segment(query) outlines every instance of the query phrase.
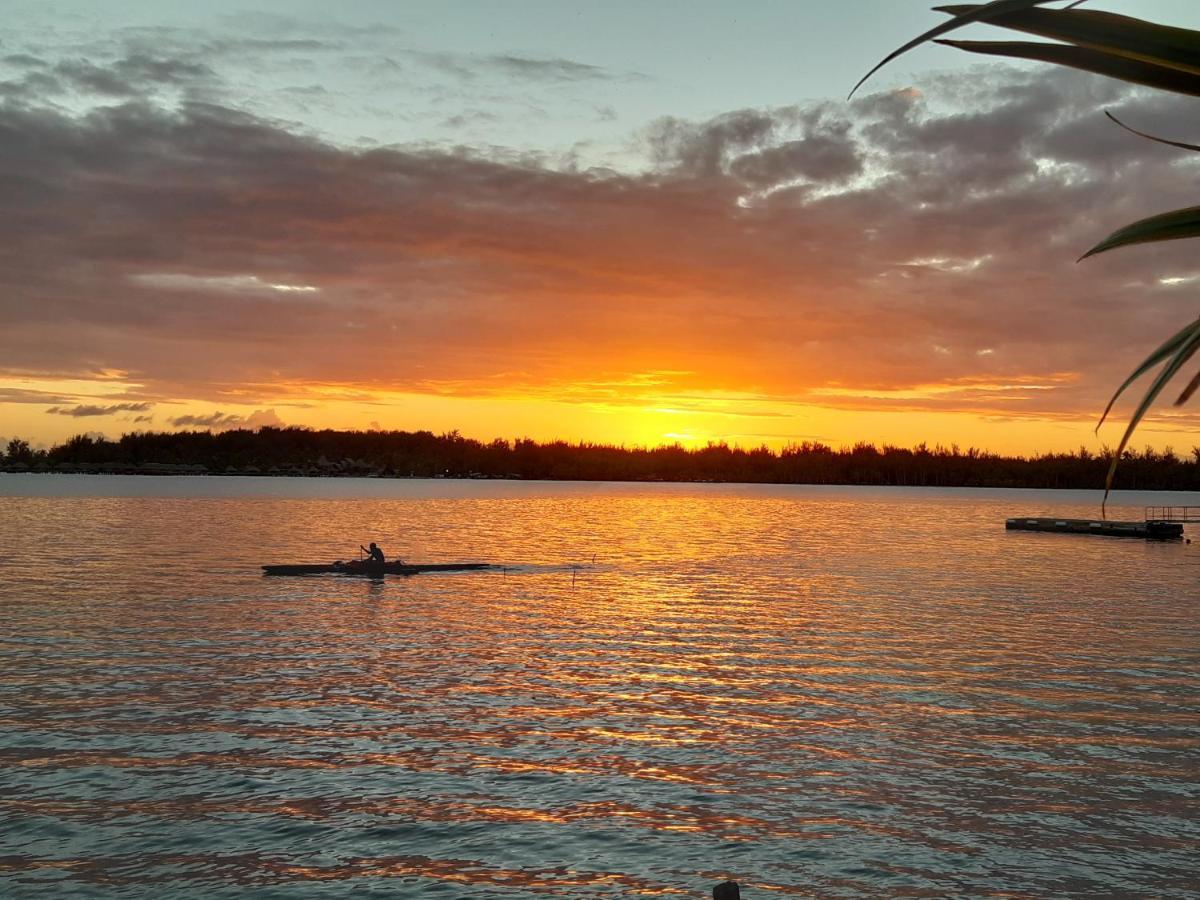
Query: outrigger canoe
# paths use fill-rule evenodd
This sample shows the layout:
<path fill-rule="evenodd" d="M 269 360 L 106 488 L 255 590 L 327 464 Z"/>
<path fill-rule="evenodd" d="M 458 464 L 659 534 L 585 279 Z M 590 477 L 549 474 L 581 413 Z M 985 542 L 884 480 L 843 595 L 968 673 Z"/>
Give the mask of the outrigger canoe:
<path fill-rule="evenodd" d="M 391 562 L 379 563 L 360 561 L 337 562 L 328 564 L 312 564 L 266 565 L 262 566 L 264 575 L 277 576 L 336 574 L 378 577 L 385 575 L 412 575 L 429 572 L 451 572 L 488 569 L 493 567 L 486 563 L 412 564 L 401 562 Z"/>

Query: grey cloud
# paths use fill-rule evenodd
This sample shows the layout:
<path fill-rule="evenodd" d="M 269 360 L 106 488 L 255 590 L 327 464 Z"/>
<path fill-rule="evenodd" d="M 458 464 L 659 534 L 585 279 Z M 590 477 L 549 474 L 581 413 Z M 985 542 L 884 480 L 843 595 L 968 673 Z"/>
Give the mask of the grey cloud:
<path fill-rule="evenodd" d="M 39 68 L 48 65 L 45 61 L 35 56 L 28 54 L 11 54 L 3 57 L 0 61 L 6 64 L 17 67 L 26 68 Z"/>
<path fill-rule="evenodd" d="M 281 427 L 285 425 L 272 408 L 267 410 L 259 410 L 248 416 L 222 413 L 218 411 L 205 415 L 185 415 L 168 419 L 169 424 L 177 428 L 199 428 L 217 431 L 223 431 L 237 428 L 254 429 L 265 427 Z"/>
<path fill-rule="evenodd" d="M 235 415 L 218 412 L 206 415 L 186 415 L 172 418 L 168 420 L 172 426 L 177 427 L 218 428 L 235 426 L 241 423 L 242 417 Z"/>
<path fill-rule="evenodd" d="M 473 54 L 445 51 L 408 50 L 399 51 L 403 56 L 457 78 L 469 80 L 481 77 L 493 77 L 497 75 L 533 81 L 548 81 L 552 82 L 623 79 L 641 77 L 631 73 L 616 73 L 598 66 L 561 58 L 542 58 L 508 54 Z M 394 60 L 384 60 L 385 64 L 396 65 Z"/>
<path fill-rule="evenodd" d="M 259 54 L 269 53 L 326 52 L 344 49 L 343 43 L 313 39 L 219 38 L 205 41 L 200 50 L 202 55 L 239 56 L 246 53 Z"/>
<path fill-rule="evenodd" d="M 69 402 L 67 398 L 53 393 L 35 390 L 12 388 L 0 388 L 0 403 L 39 404 L 53 403 L 58 404 Z"/>
<path fill-rule="evenodd" d="M 526 78 L 574 81 L 585 79 L 605 79 L 613 77 L 604 68 L 560 58 L 533 58 L 507 54 L 483 57 L 482 63 L 503 73 Z"/>
<path fill-rule="evenodd" d="M 133 96 L 140 92 L 141 85 L 136 86 L 129 80 L 119 75 L 114 69 L 96 65 L 87 60 L 75 60 L 61 63 L 54 67 L 55 74 L 64 82 L 77 89 L 115 96 Z"/>
<path fill-rule="evenodd" d="M 331 92 L 321 85 L 316 84 L 301 86 L 293 86 L 279 89 L 279 92 L 306 99 L 323 98 L 330 96 Z"/>
<path fill-rule="evenodd" d="M 815 135 L 804 139 L 792 141 L 737 158 L 730 165 L 731 174 L 753 186 L 767 187 L 800 178 L 820 183 L 840 183 L 862 173 L 863 162 L 852 139 L 830 135 Z"/>
<path fill-rule="evenodd" d="M 690 123 L 667 117 L 651 125 L 646 139 L 656 161 L 674 174 L 690 178 L 717 178 L 728 174 L 754 188 L 765 188 L 802 178 L 821 183 L 840 183 L 863 172 L 860 140 L 852 133 L 852 122 L 843 116 L 831 116 L 829 106 L 820 104 L 804 109 L 793 107 L 771 110 L 739 110 L 703 123 Z"/>
<path fill-rule="evenodd" d="M 27 71 L 22 77 L 0 83 L 0 93 L 14 99 L 33 100 L 45 99 L 69 91 L 119 98 L 136 98 L 162 87 L 184 88 L 213 83 L 217 77 L 209 66 L 192 60 L 159 56 L 137 52 L 133 52 L 98 62 L 85 58 L 66 59 L 55 62 L 26 55 L 8 58 Z"/>
<path fill-rule="evenodd" d="M 147 54 L 134 53 L 117 60 L 113 67 L 116 73 L 131 80 L 161 84 L 183 85 L 214 78 L 215 74 L 211 67 L 205 64 L 191 60 L 159 57 Z"/>
<path fill-rule="evenodd" d="M 64 92 L 66 88 L 63 82 L 59 79 L 45 71 L 36 71 L 27 73 L 21 77 L 0 82 L 0 97 L 15 102 L 25 102 L 42 99 Z"/>
<path fill-rule="evenodd" d="M 220 17 L 220 24 L 241 35 L 258 36 L 262 39 L 282 43 L 293 41 L 312 40 L 312 34 L 320 34 L 324 39 L 355 40 L 359 41 L 374 37 L 394 37 L 402 34 L 404 28 L 378 21 L 359 25 L 353 25 L 322 18 L 318 20 L 305 19 L 300 17 L 258 11 L 234 13 Z"/>
<path fill-rule="evenodd" d="M 78 418 L 106 416 L 122 412 L 134 412 L 143 413 L 153 409 L 153 404 L 149 402 L 136 402 L 110 405 L 106 406 L 92 405 L 60 406 L 51 407 L 46 410 L 47 413 Z"/>
<path fill-rule="evenodd" d="M 213 62 L 225 58 L 240 59 L 248 55 L 265 57 L 292 54 L 317 53 L 343 50 L 348 39 L 365 37 L 367 33 L 327 24 L 319 26 L 293 22 L 284 27 L 279 16 L 273 24 L 262 20 L 252 22 L 247 19 L 239 22 L 231 17 L 223 17 L 224 29 L 208 30 L 167 26 L 135 26 L 120 28 L 88 42 L 82 43 L 71 49 L 86 55 L 121 55 L 129 52 L 153 55 L 168 55 L 192 60 Z"/>
<path fill-rule="evenodd" d="M 1196 142 L 1200 137 L 1191 116 L 1181 116 L 1180 103 L 1174 98 L 1136 89 L 1101 107 L 1090 108 L 1084 114 L 1062 119 L 1037 137 L 1033 152 L 1048 158 L 1095 167 L 1119 168 L 1146 157 L 1144 139 L 1113 125 L 1101 112 L 1108 111 L 1133 128 L 1169 139 Z M 1191 155 L 1174 148 L 1158 145 L 1154 151 L 1164 163 L 1191 161 Z"/>
<path fill-rule="evenodd" d="M 498 116 L 488 110 L 471 110 L 464 113 L 457 114 L 446 119 L 441 123 L 441 127 L 453 129 L 466 128 L 474 125 L 497 121 Z"/>
<path fill-rule="evenodd" d="M 647 135 L 649 146 L 655 159 L 661 164 L 665 164 L 690 177 L 712 177 L 721 175 L 731 158 L 766 143 L 778 127 L 779 119 L 770 112 L 757 110 L 739 110 L 699 124 L 671 117 L 660 119 L 651 126 Z"/>
<path fill-rule="evenodd" d="M 867 133 L 877 131 L 882 124 L 890 123 L 894 125 L 909 121 L 914 111 L 920 107 L 923 101 L 923 93 L 915 88 L 901 89 L 860 96 L 848 105 L 849 112 L 866 124 Z"/>
<path fill-rule="evenodd" d="M 833 381 L 854 386 L 920 384 L 963 377 L 1075 371 L 1081 378 L 1011 402 L 1030 410 L 1092 409 L 1143 345 L 1195 316 L 1186 291 L 1159 291 L 1146 303 L 1151 273 L 1190 271 L 1191 250 L 1179 245 L 1143 248 L 1075 267 L 1080 250 L 1134 216 L 1174 207 L 1192 187 L 1186 169 L 1163 162 L 1163 148 L 1131 138 L 1117 167 L 1106 153 L 1090 156 L 1097 93 L 1057 74 L 1043 85 L 1020 73 L 994 77 L 981 105 L 969 112 L 905 92 L 865 98 L 853 104 L 735 111 L 706 122 L 662 120 L 645 137 L 659 165 L 644 174 L 559 170 L 539 158 L 467 148 L 411 147 L 348 151 L 239 110 L 188 101 L 172 113 L 138 101 L 76 117 L 48 108 L 0 104 L 0 359 L 27 370 L 121 368 L 148 386 L 146 396 L 279 403 L 288 383 L 316 382 L 415 388 L 436 372 L 446 380 L 478 384 L 499 372 L 531 372 L 530 380 L 551 383 L 585 367 L 687 368 L 699 352 L 724 374 L 722 387 L 781 392 Z M 203 290 L 231 283 L 314 286 L 321 291 L 289 298 L 285 309 L 264 291 Z M 1146 109 L 1183 121 L 1193 106 L 1177 98 Z M 187 289 L 168 290 L 145 274 L 187 273 Z M 224 428 L 232 419 L 192 416 L 173 424 Z"/>

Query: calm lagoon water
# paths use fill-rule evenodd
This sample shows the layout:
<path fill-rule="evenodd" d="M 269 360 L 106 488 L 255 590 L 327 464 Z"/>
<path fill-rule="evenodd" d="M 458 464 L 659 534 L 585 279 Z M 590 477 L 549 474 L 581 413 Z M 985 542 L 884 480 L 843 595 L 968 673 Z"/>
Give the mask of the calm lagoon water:
<path fill-rule="evenodd" d="M 1096 515 L 1099 495 L 1060 492 L 484 482 L 0 476 L 0 896 L 17 898 L 554 897 L 706 896 L 716 881 L 735 877 L 747 898 L 895 896 L 1200 896 L 1200 545 L 1004 532 L 1007 514 Z M 410 561 L 492 561 L 506 570 L 386 579 L 260 577 L 259 564 L 351 558 L 370 539 Z M 1145 503 L 1200 503 L 1200 495 L 1120 495 L 1117 513 L 1140 519 Z"/>

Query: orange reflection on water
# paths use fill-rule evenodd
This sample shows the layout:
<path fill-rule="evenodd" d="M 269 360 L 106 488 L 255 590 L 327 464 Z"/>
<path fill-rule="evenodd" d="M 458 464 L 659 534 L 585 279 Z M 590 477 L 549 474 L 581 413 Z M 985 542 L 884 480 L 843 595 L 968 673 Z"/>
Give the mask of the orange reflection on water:
<path fill-rule="evenodd" d="M 511 889 L 548 890 L 574 886 L 587 887 L 620 886 L 628 896 L 678 896 L 690 893 L 675 886 L 657 884 L 621 873 L 585 872 L 565 867 L 546 870 L 507 869 L 487 866 L 476 861 L 452 859 L 433 859 L 422 856 L 355 859 L 354 864 L 330 867 L 279 865 L 270 866 L 273 872 L 290 880 L 314 880 L 321 881 L 369 878 L 419 878 L 470 885 L 489 884 Z"/>
<path fill-rule="evenodd" d="M 856 894 L 902 884 L 930 897 L 953 892 L 969 869 L 976 894 L 1003 894 L 1002 859 L 1115 846 L 1142 857 L 1142 872 L 1171 871 L 1194 773 L 1194 624 L 1185 610 L 1139 585 L 1149 562 L 1161 563 L 1171 593 L 1195 587 L 1157 554 L 1189 549 L 1011 541 L 996 525 L 1001 508 L 951 498 L 927 508 L 888 496 L 826 503 L 807 489 L 614 486 L 526 486 L 440 487 L 448 495 L 408 496 L 405 482 L 360 488 L 400 494 L 333 499 L 75 501 L 21 518 L 28 533 L 0 532 L 0 555 L 19 560 L 48 542 L 76 561 L 52 571 L 18 562 L 22 596 L 5 595 L 12 637 L 3 639 L 8 697 L 0 727 L 30 737 L 0 758 L 28 790 L 0 800 L 5 819 L 83 823 L 96 839 L 87 877 L 118 879 L 152 864 L 108 860 L 103 840 L 178 830 L 241 846 L 237 861 L 197 854 L 198 877 L 245 884 L 404 878 L 583 897 L 612 887 L 627 894 L 689 894 L 712 868 L 744 861 L 754 892 Z M 378 538 L 389 552 L 417 559 L 495 560 L 509 572 L 383 580 L 259 578 L 259 563 L 342 556 L 350 534 Z M 390 856 L 369 834 L 418 834 L 420 855 Z M 1095 588 L 1065 570 L 1117 573 Z M 88 780 L 120 786 L 95 805 Z M 54 866 L 71 871 L 75 849 Z M 1152 778 L 1164 788 L 1137 793 Z"/>

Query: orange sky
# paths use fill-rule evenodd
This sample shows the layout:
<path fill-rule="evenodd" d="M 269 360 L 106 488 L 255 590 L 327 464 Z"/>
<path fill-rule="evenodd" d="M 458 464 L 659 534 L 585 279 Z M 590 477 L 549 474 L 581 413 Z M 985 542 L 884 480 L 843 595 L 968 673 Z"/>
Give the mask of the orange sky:
<path fill-rule="evenodd" d="M 222 60 L 197 47 L 149 58 L 117 43 L 87 63 L 11 56 L 0 109 L 0 174 L 19 189 L 0 191 L 0 307 L 0 435 L 49 444 L 76 433 L 272 424 L 461 432 L 474 438 L 558 438 L 644 445 L 675 442 L 952 444 L 1021 453 L 1116 444 L 1121 420 L 1096 437 L 1091 430 L 1113 387 L 1160 341 L 1195 315 L 1193 290 L 1200 273 L 1185 245 L 1136 248 L 1076 265 L 1076 255 L 1119 224 L 1176 205 L 1195 183 L 1192 161 L 1126 135 L 1103 118 L 1105 108 L 1149 131 L 1172 133 L 1186 104 L 1076 73 L 995 67 L 972 70 L 969 93 L 961 75 L 917 74 L 912 85 L 860 97 L 657 117 L 622 126 L 604 166 L 584 144 L 570 152 L 517 152 L 495 143 L 434 140 L 382 145 L 319 135 L 303 122 L 272 117 L 222 79 Z M 527 60 L 518 67 L 507 68 L 567 97 L 582 78 L 636 93 L 638 81 L 561 59 Z M 1166 410 L 1146 424 L 1135 441 L 1189 452 L 1200 424 L 1194 413 Z M 473 104 L 472 58 L 463 56 L 451 104 Z"/>
<path fill-rule="evenodd" d="M 659 374 L 630 379 L 633 384 L 580 384 L 536 390 L 511 390 L 499 385 L 489 394 L 387 392 L 364 386 L 292 385 L 295 398 L 264 407 L 236 402 L 156 401 L 151 408 L 180 422 L 166 427 L 217 429 L 290 424 L 317 428 L 430 430 L 438 434 L 454 430 L 485 441 L 497 436 L 611 442 L 640 447 L 672 442 L 695 447 L 711 441 L 776 448 L 808 440 L 839 446 L 862 440 L 910 447 L 922 442 L 977 446 L 1015 455 L 1045 450 L 1097 449 L 1119 437 L 1112 424 L 1098 437 L 1093 434 L 1094 417 L 1005 415 L 1003 403 L 1020 404 L 1023 387 L 1008 385 L 934 386 L 902 391 L 876 390 L 867 395 L 834 389 L 809 401 L 699 388 L 671 390 L 680 374 Z M 148 414 L 138 409 L 83 416 L 50 415 L 32 404 L 5 404 L 5 420 L 9 435 L 38 435 L 49 444 L 83 431 L 115 434 L 157 427 L 135 420 Z M 26 389 L 50 388 L 84 402 L 72 408 L 106 410 L 125 397 L 142 395 L 136 386 L 117 380 L 48 383 L 21 378 L 12 382 Z M 1190 452 L 1195 421 L 1181 418 L 1158 420 L 1140 431 L 1139 442 Z M 981 391 L 995 391 L 996 402 L 978 412 L 949 405 L 943 410 L 925 408 L 933 398 L 962 396 L 968 408 Z"/>

